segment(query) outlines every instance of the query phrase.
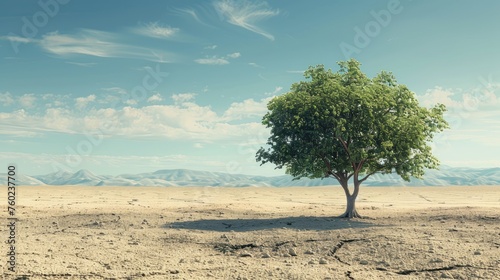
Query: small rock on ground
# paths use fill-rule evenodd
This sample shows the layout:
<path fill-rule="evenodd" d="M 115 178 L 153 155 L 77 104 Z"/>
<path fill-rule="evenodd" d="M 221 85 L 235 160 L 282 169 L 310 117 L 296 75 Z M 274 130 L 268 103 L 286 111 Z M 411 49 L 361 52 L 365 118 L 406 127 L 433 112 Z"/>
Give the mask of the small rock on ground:
<path fill-rule="evenodd" d="M 253 255 L 247 252 L 244 252 L 240 254 L 239 257 L 253 257 Z"/>

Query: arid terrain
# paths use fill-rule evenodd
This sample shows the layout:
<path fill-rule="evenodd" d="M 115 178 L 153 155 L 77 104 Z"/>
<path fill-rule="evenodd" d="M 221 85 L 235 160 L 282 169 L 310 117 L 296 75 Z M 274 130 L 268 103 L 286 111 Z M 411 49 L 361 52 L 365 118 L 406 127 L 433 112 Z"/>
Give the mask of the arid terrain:
<path fill-rule="evenodd" d="M 12 275 L 7 269 L 7 256 L 3 254 L 0 271 L 4 279 L 438 279 L 500 279 L 500 187 L 363 187 L 357 201 L 358 211 L 367 218 L 350 220 L 334 218 L 345 209 L 345 198 L 341 187 L 240 188 L 166 187 L 89 187 L 69 186 L 47 187 L 17 187 L 16 232 L 17 273 Z M 3 226 L 0 232 L 4 241 L 8 238 L 8 228 Z M 7 190 L 0 195 L 1 201 L 7 201 Z M 2 214 L 4 225 L 8 215 L 6 207 Z M 3 243 L 3 252 L 7 252 L 7 244 Z"/>

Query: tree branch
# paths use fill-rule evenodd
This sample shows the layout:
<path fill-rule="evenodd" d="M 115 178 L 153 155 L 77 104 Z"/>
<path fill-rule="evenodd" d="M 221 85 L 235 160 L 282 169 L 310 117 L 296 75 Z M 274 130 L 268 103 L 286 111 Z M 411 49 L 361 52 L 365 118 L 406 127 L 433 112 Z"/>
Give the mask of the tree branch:
<path fill-rule="evenodd" d="M 382 116 L 384 116 L 388 114 L 392 109 L 395 109 L 391 107 L 389 108 L 388 109 L 388 110 L 383 113 Z"/>
<path fill-rule="evenodd" d="M 332 170 L 330 162 L 327 160 L 325 155 L 323 154 L 322 153 L 322 158 L 324 162 L 328 169 L 327 174 L 327 175 L 331 175 L 339 181 L 340 181 L 340 177 L 336 174 L 332 172 Z"/>
<path fill-rule="evenodd" d="M 341 136 L 338 136 L 338 138 L 340 141 L 343 147 L 347 154 L 349 159 L 350 159 L 350 154 L 348 150 L 348 146 L 346 142 L 343 140 Z"/>
<path fill-rule="evenodd" d="M 368 174 L 360 180 L 359 179 L 359 183 L 361 183 L 365 181 L 368 177 L 380 171 L 378 170 L 373 172 Z"/>
<path fill-rule="evenodd" d="M 340 180 L 342 180 L 346 178 L 346 176 L 343 176 L 345 175 L 340 172 L 338 172 L 334 174 L 340 179 L 338 179 L 340 183 Z"/>
<path fill-rule="evenodd" d="M 363 160 L 362 159 L 357 168 L 357 172 L 360 172 L 363 166 L 366 161 L 366 159 Z"/>
<path fill-rule="evenodd" d="M 357 167 L 355 163 L 353 161 L 351 164 L 352 169 L 353 167 L 353 172 L 356 173 Z"/>
<path fill-rule="evenodd" d="M 337 174 L 330 172 L 331 175 L 340 182 L 341 179 L 340 178 Z"/>

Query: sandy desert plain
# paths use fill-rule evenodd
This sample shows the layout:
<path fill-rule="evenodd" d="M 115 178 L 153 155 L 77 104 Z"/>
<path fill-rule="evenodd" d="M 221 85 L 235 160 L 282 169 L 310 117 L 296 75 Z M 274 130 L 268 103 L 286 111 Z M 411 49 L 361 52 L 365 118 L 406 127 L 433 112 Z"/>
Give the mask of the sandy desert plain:
<path fill-rule="evenodd" d="M 442 279 L 500 279 L 500 186 L 451 187 L 362 187 L 357 203 L 358 210 L 366 219 L 335 219 L 345 209 L 345 198 L 341 187 L 299 187 L 277 188 L 265 187 L 225 188 L 203 187 L 137 187 L 27 186 L 17 188 L 17 262 L 15 275 L 7 270 L 7 255 L 3 254 L 0 272 L 4 279 Z M 0 232 L 3 240 L 7 240 L 8 228 L 3 225 Z M 8 216 L 6 208 L 1 214 L 5 224 Z M 1 201 L 7 201 L 6 190 L 0 197 Z M 3 243 L 3 251 L 7 252 L 7 244 Z"/>

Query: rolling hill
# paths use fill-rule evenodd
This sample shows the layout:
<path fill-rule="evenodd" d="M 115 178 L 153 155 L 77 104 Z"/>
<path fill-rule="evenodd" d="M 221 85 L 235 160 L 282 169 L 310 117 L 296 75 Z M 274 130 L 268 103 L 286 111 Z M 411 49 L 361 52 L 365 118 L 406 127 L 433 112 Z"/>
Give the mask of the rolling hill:
<path fill-rule="evenodd" d="M 74 173 L 61 171 L 44 175 L 28 176 L 23 174 L 17 176 L 17 185 L 69 185 L 92 186 L 198 186 L 231 186 L 235 187 L 260 186 L 286 187 L 291 186 L 311 186 L 338 185 L 337 181 L 331 178 L 323 179 L 312 179 L 304 178 L 297 180 L 288 175 L 269 177 L 193 170 L 183 169 L 166 169 L 149 173 L 129 174 L 124 174 L 116 176 L 104 175 L 96 175 L 88 170 L 80 170 Z M 423 179 L 413 179 L 409 182 L 405 182 L 395 174 L 383 175 L 374 175 L 364 182 L 363 186 L 435 186 L 458 185 L 500 185 L 500 168 L 475 169 L 471 168 L 455 168 L 442 165 L 440 170 L 428 170 Z M 7 185 L 7 175 L 4 173 L 0 176 L 0 184 Z"/>

